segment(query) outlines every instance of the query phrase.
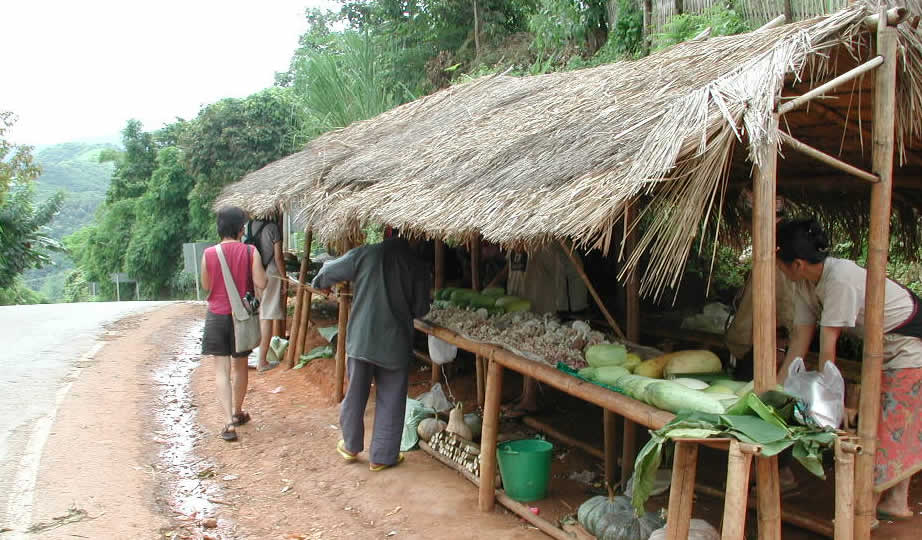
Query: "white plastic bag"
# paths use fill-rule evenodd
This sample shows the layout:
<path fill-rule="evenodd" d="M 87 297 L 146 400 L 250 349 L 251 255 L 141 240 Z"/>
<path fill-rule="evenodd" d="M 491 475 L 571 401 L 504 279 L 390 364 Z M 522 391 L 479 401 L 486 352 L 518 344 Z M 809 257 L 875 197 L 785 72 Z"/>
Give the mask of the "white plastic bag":
<path fill-rule="evenodd" d="M 438 412 L 442 412 L 452 409 L 453 407 L 452 403 L 446 397 L 440 383 L 437 383 L 432 386 L 430 390 L 418 396 L 417 400 L 421 402 L 424 406 L 431 408 Z"/>
<path fill-rule="evenodd" d="M 689 524 L 689 529 L 688 540 L 720 540 L 721 536 L 715 528 L 706 521 L 699 519 L 692 519 Z M 649 538 L 649 540 L 663 540 L 667 537 L 666 532 L 666 526 L 655 530 Z"/>
<path fill-rule="evenodd" d="M 844 416 L 845 383 L 840 371 L 832 362 L 826 362 L 822 372 L 807 371 L 802 358 L 798 357 L 791 364 L 784 385 L 785 392 L 802 400 L 807 406 L 809 415 L 822 427 L 838 428 L 842 423 Z"/>
<path fill-rule="evenodd" d="M 457 347 L 438 338 L 430 335 L 428 338 L 428 343 L 429 355 L 434 364 L 441 365 L 454 361 L 457 354 Z"/>

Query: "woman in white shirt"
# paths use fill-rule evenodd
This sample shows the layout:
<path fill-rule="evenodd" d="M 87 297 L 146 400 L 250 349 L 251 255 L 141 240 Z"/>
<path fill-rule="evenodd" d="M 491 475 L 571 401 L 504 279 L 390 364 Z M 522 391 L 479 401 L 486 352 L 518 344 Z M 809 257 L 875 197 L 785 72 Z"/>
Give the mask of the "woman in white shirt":
<path fill-rule="evenodd" d="M 914 514 L 907 503 L 911 476 L 922 469 L 922 419 L 918 413 L 922 406 L 922 322 L 918 307 L 918 299 L 907 289 L 889 279 L 886 283 L 884 313 L 884 359 L 881 392 L 881 416 L 878 427 L 878 444 L 875 469 L 874 489 L 878 499 L 877 512 L 880 519 L 909 519 Z M 864 336 L 866 270 L 853 262 L 828 256 L 829 241 L 821 226 L 813 218 L 781 222 L 778 227 L 778 260 L 781 271 L 795 283 L 794 328 L 785 360 L 780 370 L 780 378 L 785 378 L 792 359 L 805 356 L 812 340 L 815 329 L 819 325 L 819 370 L 827 362 L 835 362 L 837 341 L 842 331 Z"/>

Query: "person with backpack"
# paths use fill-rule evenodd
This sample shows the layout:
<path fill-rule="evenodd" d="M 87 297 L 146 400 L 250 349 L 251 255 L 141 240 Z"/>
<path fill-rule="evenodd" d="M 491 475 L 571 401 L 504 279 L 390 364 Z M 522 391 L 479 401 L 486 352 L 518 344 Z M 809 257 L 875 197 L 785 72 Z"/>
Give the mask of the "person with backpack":
<path fill-rule="evenodd" d="M 281 235 L 277 224 L 271 220 L 251 220 L 247 226 L 245 243 L 254 245 L 258 251 L 268 280 L 266 287 L 262 294 L 260 308 L 260 321 L 261 339 L 257 364 L 257 370 L 261 372 L 268 371 L 279 364 L 269 364 L 267 356 L 272 335 L 273 320 L 284 320 L 284 299 L 287 294 L 287 284 L 284 269 L 284 262 L 281 245 Z"/>

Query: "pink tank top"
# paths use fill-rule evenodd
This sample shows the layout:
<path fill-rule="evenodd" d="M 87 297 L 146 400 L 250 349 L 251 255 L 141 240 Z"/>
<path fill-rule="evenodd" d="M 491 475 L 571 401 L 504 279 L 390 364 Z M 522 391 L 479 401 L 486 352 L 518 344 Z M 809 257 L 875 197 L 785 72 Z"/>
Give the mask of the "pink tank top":
<path fill-rule="evenodd" d="M 253 246 L 237 242 L 230 242 L 220 244 L 229 269 L 237 287 L 238 293 L 241 298 L 249 291 L 254 291 L 251 271 Z M 220 264 L 215 245 L 206 249 L 204 253 L 207 272 L 211 280 L 212 285 L 210 293 L 207 299 L 209 311 L 216 314 L 225 315 L 233 313 L 227 293 Z"/>

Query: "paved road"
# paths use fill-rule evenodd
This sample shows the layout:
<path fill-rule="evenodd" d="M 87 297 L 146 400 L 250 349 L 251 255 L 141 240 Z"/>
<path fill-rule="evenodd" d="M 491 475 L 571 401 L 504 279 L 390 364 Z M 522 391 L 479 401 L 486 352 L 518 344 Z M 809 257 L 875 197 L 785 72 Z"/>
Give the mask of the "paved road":
<path fill-rule="evenodd" d="M 105 325 L 128 315 L 145 311 L 168 304 L 164 302 L 112 302 L 18 306 L 0 306 L 0 425 L 0 527 L 16 525 L 30 512 L 32 493 L 41 453 L 54 420 L 58 405 L 79 373 L 79 363 L 92 357 L 101 345 L 99 339 Z"/>

